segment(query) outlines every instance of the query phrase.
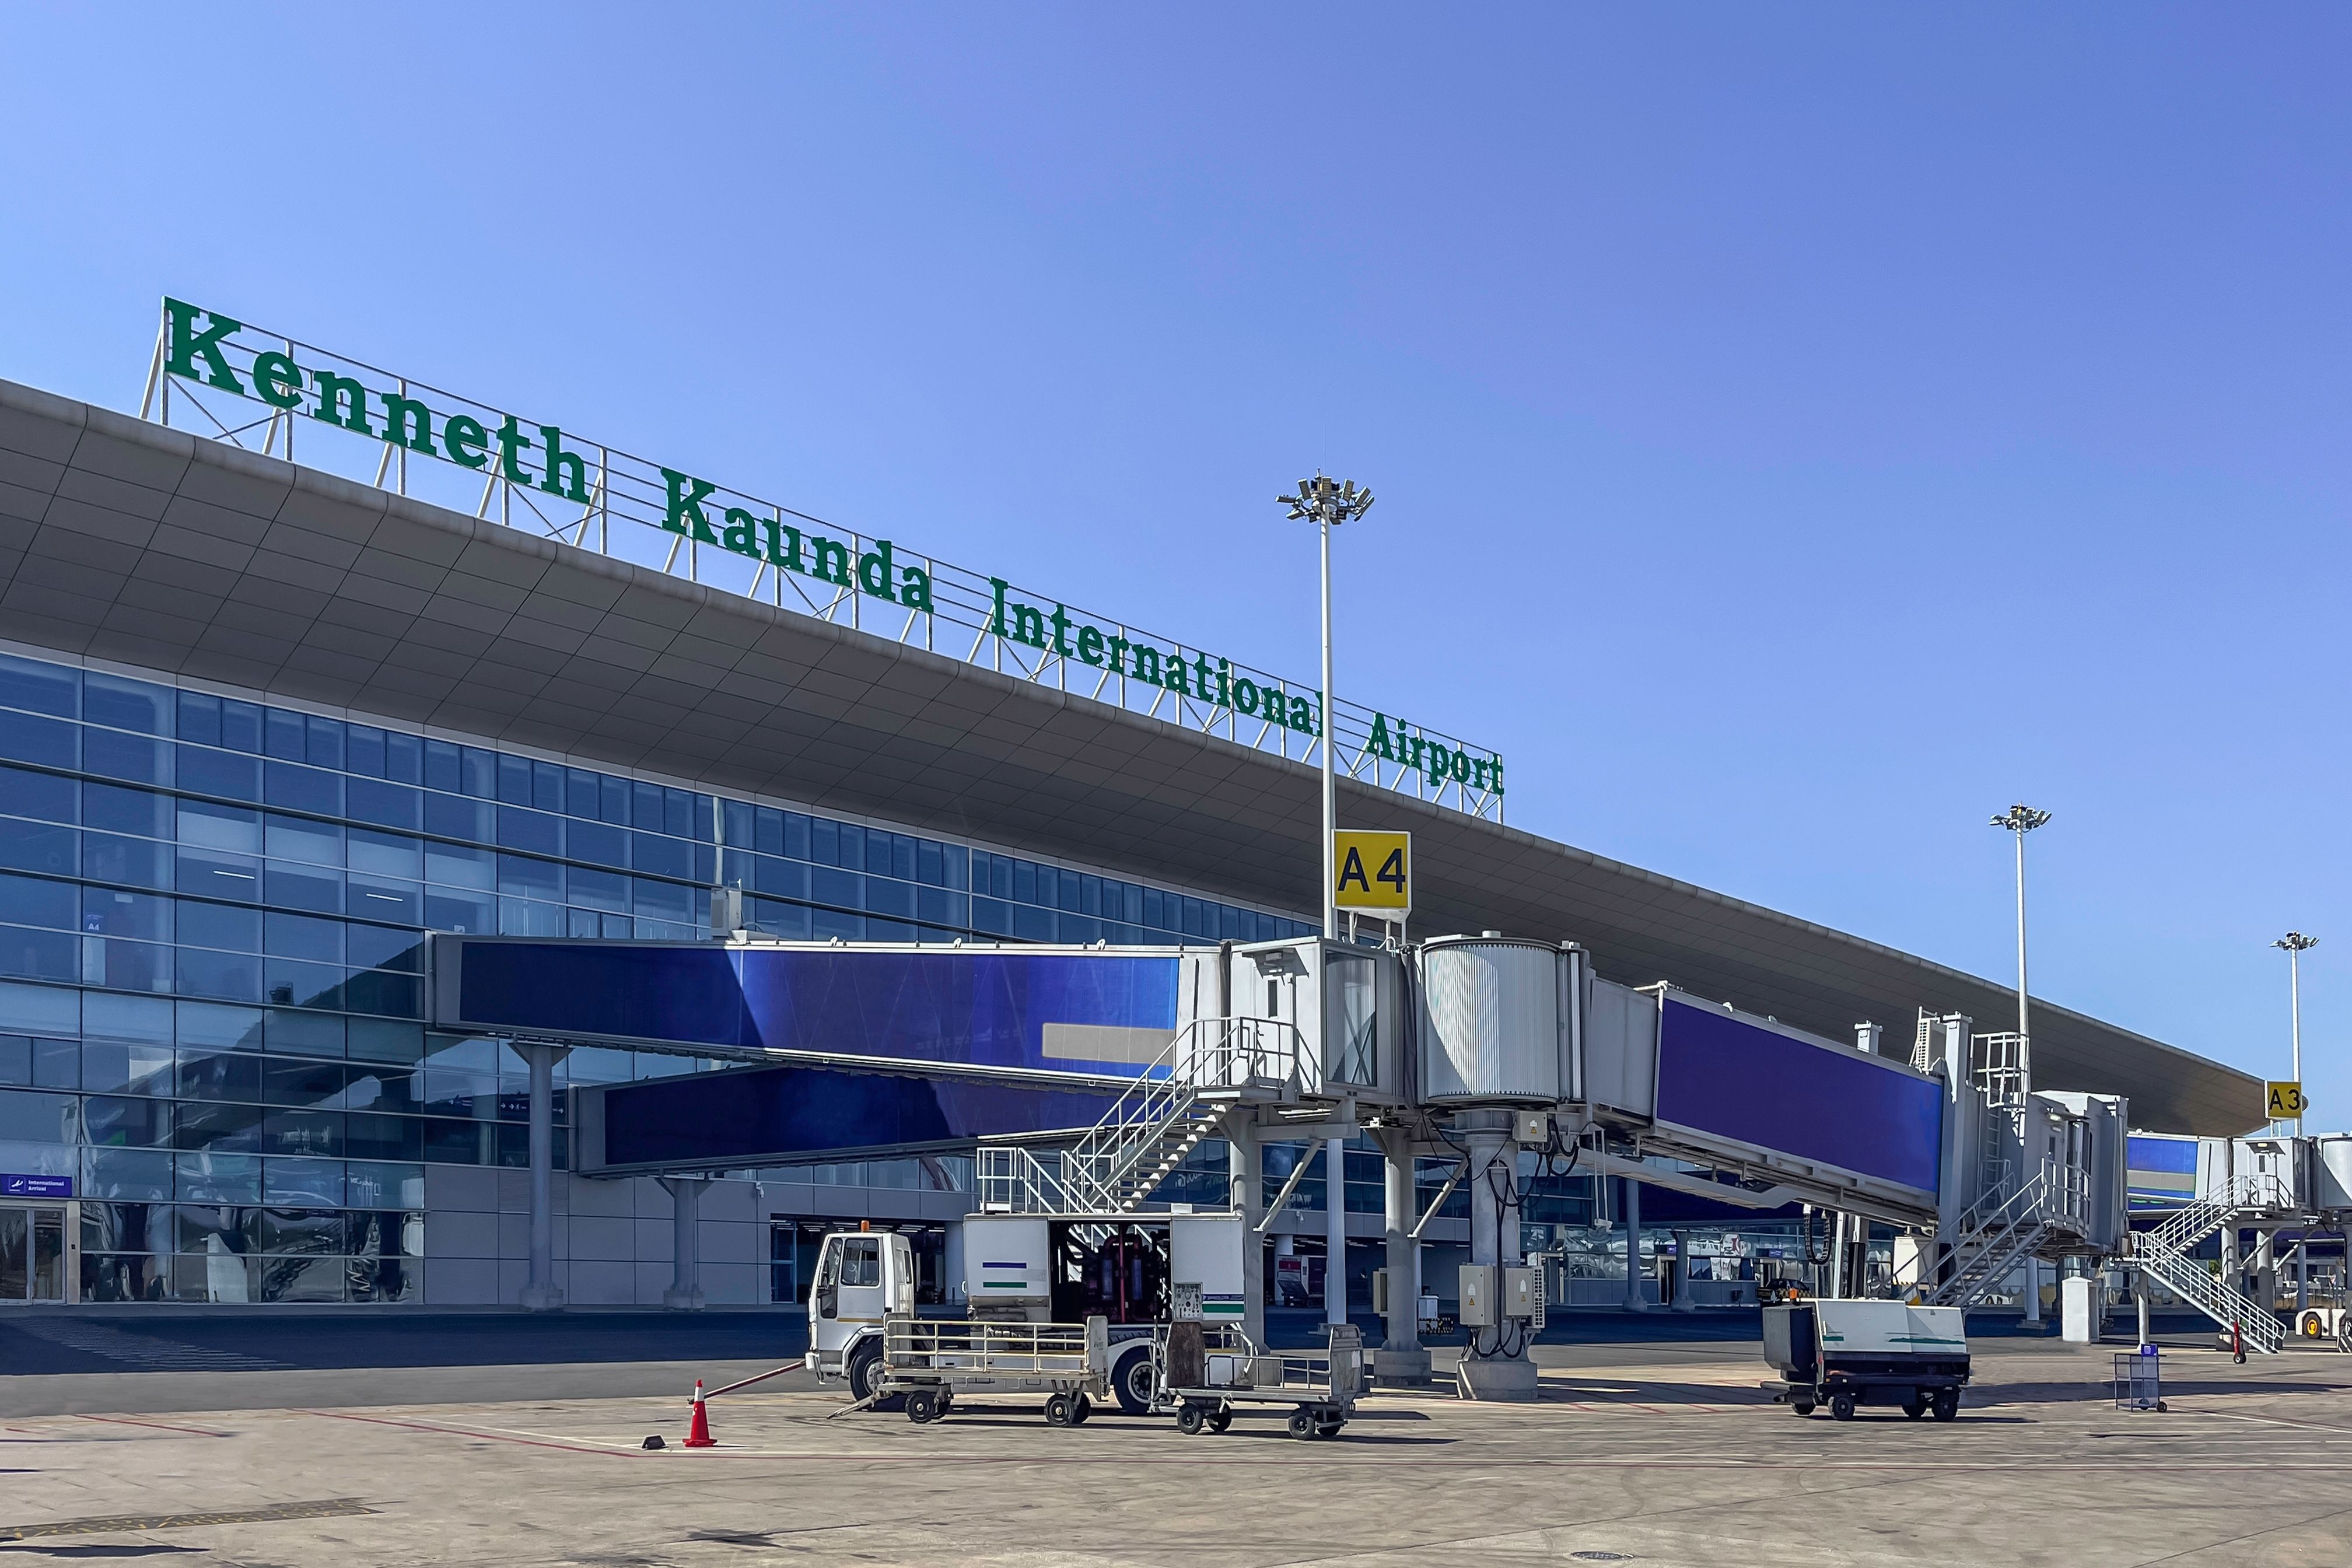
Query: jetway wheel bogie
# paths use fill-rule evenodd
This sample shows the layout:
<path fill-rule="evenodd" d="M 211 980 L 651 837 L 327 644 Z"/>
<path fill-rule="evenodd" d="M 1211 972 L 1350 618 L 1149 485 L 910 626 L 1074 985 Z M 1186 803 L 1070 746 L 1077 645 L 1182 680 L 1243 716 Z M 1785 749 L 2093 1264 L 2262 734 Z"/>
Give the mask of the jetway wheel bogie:
<path fill-rule="evenodd" d="M 1181 1405 L 1177 1413 L 1177 1423 L 1180 1432 L 1187 1436 L 1198 1435 L 1212 1423 L 1203 1406 L 1197 1403 L 1189 1401 Z"/>
<path fill-rule="evenodd" d="M 1946 1390 L 1938 1393 L 1934 1398 L 1931 1406 L 1934 1417 L 1937 1422 L 1950 1422 L 1957 1418 L 1958 1405 L 1958 1390 Z"/>
<path fill-rule="evenodd" d="M 944 1401 L 931 1390 L 918 1389 L 909 1392 L 904 1398 L 905 1412 L 909 1422 L 918 1425 L 931 1423 L 944 1415 Z"/>
<path fill-rule="evenodd" d="M 1309 1441 L 1319 1435 L 1320 1427 L 1313 1413 L 1305 1406 L 1293 1410 L 1286 1421 L 1286 1429 L 1293 1438 Z"/>
<path fill-rule="evenodd" d="M 1830 1403 L 1830 1412 L 1833 1419 L 1840 1421 L 1849 1421 L 1854 1418 L 1857 1402 L 1851 1393 L 1839 1393 L 1832 1396 Z"/>
<path fill-rule="evenodd" d="M 1222 1434 L 1231 1427 L 1234 1416 L 1230 1406 L 1221 1406 L 1206 1416 L 1206 1424 L 1212 1432 Z"/>

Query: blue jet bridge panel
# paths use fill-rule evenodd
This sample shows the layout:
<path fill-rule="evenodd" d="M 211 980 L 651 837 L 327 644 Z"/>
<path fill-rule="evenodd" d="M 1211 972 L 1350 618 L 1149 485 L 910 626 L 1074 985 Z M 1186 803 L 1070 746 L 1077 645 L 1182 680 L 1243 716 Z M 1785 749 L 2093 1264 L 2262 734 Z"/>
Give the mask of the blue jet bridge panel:
<path fill-rule="evenodd" d="M 1179 959 L 1174 952 L 873 950 L 637 943 L 440 936 L 433 948 L 435 1028 L 670 1046 L 789 1050 L 820 1058 L 887 1059 L 963 1070 L 1002 1068 L 1019 1078 L 1040 1072 L 1135 1077 L 1177 1028 Z"/>
<path fill-rule="evenodd" d="M 1724 1147 L 1782 1152 L 1934 1195 L 1938 1187 L 1944 1089 L 1934 1079 L 1884 1058 L 1804 1038 L 1668 994 L 1660 1015 L 1655 1119 Z"/>

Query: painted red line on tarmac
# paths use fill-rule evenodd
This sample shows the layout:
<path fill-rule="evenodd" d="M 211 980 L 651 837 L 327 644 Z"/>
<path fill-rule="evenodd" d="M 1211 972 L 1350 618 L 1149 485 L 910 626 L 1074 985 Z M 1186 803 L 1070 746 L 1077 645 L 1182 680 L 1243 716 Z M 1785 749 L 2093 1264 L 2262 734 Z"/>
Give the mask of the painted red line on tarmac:
<path fill-rule="evenodd" d="M 447 1435 L 459 1436 L 567 1452 L 611 1457 L 625 1457 L 632 1451 L 603 1448 L 557 1441 L 519 1437 L 469 1428 L 355 1415 L 342 1412 L 306 1409 L 301 1413 L 318 1416 Z"/>
<path fill-rule="evenodd" d="M 90 1421 L 123 1424 L 219 1438 L 228 1437 L 229 1434 L 160 1422 L 142 1420 L 129 1417 L 90 1415 L 76 1413 L 74 1418 Z"/>

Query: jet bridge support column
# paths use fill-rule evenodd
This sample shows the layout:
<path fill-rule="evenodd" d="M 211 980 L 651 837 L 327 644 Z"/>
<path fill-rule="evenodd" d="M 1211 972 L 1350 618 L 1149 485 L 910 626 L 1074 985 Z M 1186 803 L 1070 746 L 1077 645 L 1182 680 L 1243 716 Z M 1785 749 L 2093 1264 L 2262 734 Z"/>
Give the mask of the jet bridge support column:
<path fill-rule="evenodd" d="M 674 1275 L 672 1285 L 664 1291 L 662 1305 L 668 1310 L 701 1310 L 707 1302 L 698 1280 L 698 1197 L 709 1184 L 709 1177 L 660 1177 L 661 1185 L 673 1196 Z"/>
<path fill-rule="evenodd" d="M 1385 1192 L 1384 1210 L 1388 1299 L 1384 1339 L 1373 1360 L 1380 1385 L 1422 1387 L 1431 1380 L 1431 1355 L 1418 1340 L 1418 1300 L 1421 1289 L 1418 1239 L 1410 1233 L 1418 1218 L 1414 1149 L 1411 1135 L 1402 1129 L 1386 1129 L 1377 1134 L 1384 1155 Z"/>
<path fill-rule="evenodd" d="M 1265 1345 L 1265 1241 L 1258 1228 L 1264 1217 L 1261 1146 L 1257 1129 L 1246 1106 L 1229 1118 L 1225 1129 L 1229 1148 L 1229 1205 L 1243 1220 L 1242 1264 L 1244 1303 L 1243 1331 L 1255 1345 Z"/>
<path fill-rule="evenodd" d="M 527 1043 L 519 1047 L 528 1067 L 529 1105 L 528 1148 L 529 1184 L 528 1278 L 519 1303 L 528 1311 L 546 1311 L 562 1308 L 564 1296 L 552 1281 L 552 1067 L 562 1047 L 543 1043 Z"/>
<path fill-rule="evenodd" d="M 1496 1269 L 1517 1268 L 1521 1262 L 1517 1204 L 1517 1143 L 1513 1135 L 1514 1117 L 1509 1110 L 1475 1110 L 1460 1113 L 1454 1125 L 1464 1135 L 1469 1156 L 1465 1186 L 1470 1196 L 1471 1264 Z M 1537 1398 L 1538 1373 L 1528 1352 L 1532 1331 L 1528 1321 L 1501 1318 L 1499 1290 L 1496 1326 L 1470 1329 L 1459 1373 L 1465 1396 L 1477 1400 L 1527 1402 Z"/>

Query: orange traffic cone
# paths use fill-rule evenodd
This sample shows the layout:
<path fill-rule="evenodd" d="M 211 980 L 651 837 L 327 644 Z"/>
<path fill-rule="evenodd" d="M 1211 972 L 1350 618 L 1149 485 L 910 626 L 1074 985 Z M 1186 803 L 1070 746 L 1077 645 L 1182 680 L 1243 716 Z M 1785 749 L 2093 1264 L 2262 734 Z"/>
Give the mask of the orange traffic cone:
<path fill-rule="evenodd" d="M 717 1446 L 709 1427 L 706 1402 L 701 1380 L 696 1381 L 692 1403 L 692 1415 L 689 1433 L 683 1441 L 682 1447 L 689 1448 L 701 1448 Z"/>

